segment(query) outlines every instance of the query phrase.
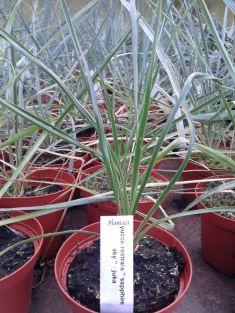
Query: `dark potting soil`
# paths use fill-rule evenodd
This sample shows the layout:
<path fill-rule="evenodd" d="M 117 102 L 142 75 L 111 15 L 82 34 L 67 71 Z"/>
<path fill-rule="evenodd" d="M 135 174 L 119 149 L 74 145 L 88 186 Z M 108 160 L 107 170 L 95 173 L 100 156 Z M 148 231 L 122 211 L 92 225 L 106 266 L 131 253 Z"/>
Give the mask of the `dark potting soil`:
<path fill-rule="evenodd" d="M 36 160 L 36 164 L 47 165 L 48 163 L 51 164 L 61 164 L 65 162 L 65 158 L 60 158 L 62 157 L 58 156 L 48 153 L 45 152 L 41 154 L 40 155 Z"/>
<path fill-rule="evenodd" d="M 54 193 L 59 191 L 62 190 L 62 186 L 58 185 L 49 185 L 49 186 L 45 184 L 41 184 L 40 186 L 29 186 L 24 189 L 24 195 L 23 193 L 22 197 L 26 197 L 39 196 Z"/>
<path fill-rule="evenodd" d="M 32 242 L 20 245 L 12 249 L 0 256 L 0 279 L 10 274 L 15 271 L 19 268 L 31 258 L 34 253 L 34 246 Z M 27 236 L 21 233 L 15 231 L 9 227 L 5 226 L 0 226 L 0 251 L 1 251 L 14 244 L 27 238 Z"/>
<path fill-rule="evenodd" d="M 185 265 L 185 261 L 182 255 L 173 247 L 168 247 L 164 245 L 156 239 L 148 236 L 143 238 L 140 242 L 134 254 L 134 313 L 151 313 L 161 309 L 174 301 L 178 293 L 180 285 L 180 275 L 184 269 Z M 78 251 L 77 255 L 71 264 L 68 271 L 67 278 L 67 286 L 69 294 L 77 301 L 83 305 L 97 312 L 100 312 L 100 241 L 96 240 L 92 245 L 84 249 Z"/>
<path fill-rule="evenodd" d="M 79 130 L 79 134 L 78 132 L 77 135 L 78 139 L 83 136 L 85 137 L 87 136 L 91 136 L 95 134 L 95 129 L 93 128 L 86 128 L 88 129 L 84 129 L 80 131 Z"/>
<path fill-rule="evenodd" d="M 209 208 L 216 207 L 225 207 L 234 206 L 235 204 L 235 192 L 234 187 L 233 189 L 221 191 L 207 197 L 207 198 L 203 200 L 203 204 L 207 207 Z M 220 181 L 217 181 L 213 182 L 207 182 L 205 185 L 204 190 L 205 192 L 221 185 L 224 183 Z M 229 218 L 235 220 L 235 212 L 229 211 L 225 211 L 227 212 L 219 212 L 219 214 L 227 218 Z"/>

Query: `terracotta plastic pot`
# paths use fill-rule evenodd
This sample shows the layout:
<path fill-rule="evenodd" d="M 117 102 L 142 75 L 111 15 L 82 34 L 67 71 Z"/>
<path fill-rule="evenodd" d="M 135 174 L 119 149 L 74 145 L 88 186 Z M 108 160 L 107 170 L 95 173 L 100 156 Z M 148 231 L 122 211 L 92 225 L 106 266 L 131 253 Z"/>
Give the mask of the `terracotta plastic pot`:
<path fill-rule="evenodd" d="M 27 179 L 30 180 L 54 181 L 58 183 L 63 184 L 61 190 L 49 194 L 37 196 L 12 198 L 14 197 L 2 197 L 0 200 L 0 207 L 3 208 L 31 207 L 36 206 L 41 206 L 49 204 L 54 204 L 64 202 L 68 200 L 71 193 L 71 189 L 69 185 L 74 184 L 75 179 L 73 175 L 68 173 L 64 171 L 58 171 L 55 169 L 51 169 L 47 168 L 49 169 L 35 170 L 29 175 Z M 53 232 L 56 230 L 62 219 L 63 214 L 63 210 L 45 215 L 37 218 L 42 225 L 45 233 Z M 61 244 L 62 240 L 61 236 L 57 236 L 52 239 L 46 237 L 43 241 L 42 253 L 46 252 L 45 256 L 48 257 L 54 254 L 58 249 Z M 29 182 L 28 184 L 31 186 L 37 186 L 41 183 L 37 182 Z M 58 231 L 62 229 L 63 224 L 62 223 L 58 230 Z"/>
<path fill-rule="evenodd" d="M 80 249 L 81 248 L 91 244 L 95 237 L 88 234 L 81 233 L 74 234 L 63 244 L 58 253 L 55 262 L 55 274 L 58 285 L 65 299 L 71 308 L 73 313 L 94 313 L 94 311 L 87 308 L 83 306 L 77 302 L 69 295 L 67 291 L 66 280 L 68 270 L 70 265 L 74 259 L 77 253 L 78 245 Z M 154 227 L 147 234 L 156 238 L 166 245 L 175 247 L 182 253 L 184 257 L 186 262 L 186 266 L 183 275 L 181 276 L 179 293 L 176 299 L 175 299 L 170 305 L 156 312 L 160 313 L 169 313 L 173 312 L 180 302 L 184 296 L 189 287 L 191 281 L 192 275 L 192 264 L 189 256 L 185 248 L 180 241 L 176 239 L 173 235 L 164 230 L 160 228 Z M 82 228 L 85 230 L 100 233 L 100 223 L 95 223 Z M 140 221 L 134 221 L 134 230 L 136 231 L 139 225 L 140 225 Z"/>
<path fill-rule="evenodd" d="M 99 222 L 101 216 L 117 215 L 117 207 L 115 203 L 113 202 L 100 202 L 98 203 L 87 204 L 86 206 L 87 220 L 88 224 Z M 152 207 L 153 206 L 153 202 L 148 200 L 143 200 L 145 201 L 140 201 L 137 207 L 137 210 L 145 214 L 147 214 Z M 84 170 L 80 176 L 79 180 L 83 179 L 88 175 L 95 172 L 103 167 L 103 166 L 104 165 L 100 164 Z M 168 182 L 168 180 L 163 176 L 153 171 L 150 175 L 163 182 Z M 95 194 L 93 194 L 87 191 L 81 189 L 80 192 L 80 196 L 83 197 L 89 197 Z M 140 215 L 136 214 L 134 219 L 140 220 L 144 219 L 140 216 Z M 153 215 L 154 218 L 157 218 L 159 211 L 156 211 Z M 165 201 L 163 201 L 163 206 L 165 203 Z"/>
<path fill-rule="evenodd" d="M 177 182 L 182 182 L 182 184 L 176 185 L 172 188 L 175 190 L 171 193 L 172 198 L 168 200 L 172 202 L 178 199 L 180 206 L 183 202 L 187 204 L 192 202 L 195 198 L 195 188 L 197 183 L 184 184 L 184 181 L 200 180 L 209 176 L 213 175 L 213 172 L 203 165 L 197 162 L 189 161 L 186 166 L 181 176 Z M 183 157 L 173 157 L 169 158 L 164 158 L 154 166 L 155 170 L 166 177 L 170 180 L 173 177 L 183 161 Z M 170 206 L 167 203 L 166 205 Z"/>
<path fill-rule="evenodd" d="M 4 278 L 0 279 L 0 313 L 28 313 L 30 310 L 32 288 L 33 270 L 36 263 L 38 259 L 42 245 L 42 240 L 33 241 L 35 251 L 32 257 L 22 266 L 14 272 Z M 31 219 L 29 220 L 23 221 L 12 224 L 11 225 L 12 228 L 23 233 L 29 237 L 33 237 L 38 236 L 43 234 L 43 229 L 39 222 L 35 219 Z M 13 212 L 9 214 L 12 216 L 19 216 L 24 212 Z"/>
<path fill-rule="evenodd" d="M 210 213 L 206 214 L 201 214 L 201 246 L 203 258 L 210 264 L 214 267 L 219 271 L 225 274 L 235 274 L 235 220 L 230 219 L 220 215 L 216 213 Z M 206 182 L 201 182 L 197 184 L 195 193 L 197 198 L 201 196 L 204 192 L 203 190 Z M 223 174 L 219 175 L 213 176 L 208 177 L 208 179 L 217 178 L 235 178 L 235 176 Z M 204 209 L 207 207 L 202 203 L 197 204 L 198 209 Z"/>

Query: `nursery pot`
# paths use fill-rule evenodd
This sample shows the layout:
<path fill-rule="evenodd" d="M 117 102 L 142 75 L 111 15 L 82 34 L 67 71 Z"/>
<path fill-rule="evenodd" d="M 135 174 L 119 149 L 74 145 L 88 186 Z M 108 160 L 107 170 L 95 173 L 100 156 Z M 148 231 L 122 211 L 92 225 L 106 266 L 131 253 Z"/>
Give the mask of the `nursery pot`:
<path fill-rule="evenodd" d="M 99 222 L 101 216 L 117 215 L 117 211 L 118 211 L 116 203 L 109 201 L 111 202 L 101 202 L 89 204 L 86 205 L 87 220 L 88 224 Z M 136 209 L 142 213 L 147 214 L 152 207 L 153 206 L 153 202 L 149 200 L 140 200 L 140 201 Z M 100 164 L 87 169 L 82 172 L 79 179 L 80 181 L 86 177 L 86 176 L 91 174 L 102 168 L 103 166 L 104 165 Z M 154 170 L 151 174 L 151 176 L 163 182 L 168 182 L 168 179 L 158 173 L 157 174 Z M 93 195 L 92 193 L 81 189 L 80 192 L 80 196 L 83 197 L 89 197 Z M 143 220 L 143 219 L 140 215 L 136 214 L 135 219 L 139 220 Z M 156 211 L 153 215 L 154 218 L 157 218 L 158 214 L 159 211 Z M 165 204 L 165 201 L 163 201 L 163 204 Z"/>
<path fill-rule="evenodd" d="M 98 136 L 96 132 L 93 132 L 89 135 L 80 135 L 80 133 L 77 137 L 77 140 L 83 144 L 91 148 L 97 150 Z M 93 166 L 101 164 L 101 162 L 89 152 L 87 152 L 86 155 L 86 157 L 84 157 L 84 163 L 82 167 L 83 171 L 84 170 Z"/>
<path fill-rule="evenodd" d="M 210 264 L 219 271 L 225 274 L 235 274 L 235 220 L 233 220 L 216 213 L 210 213 L 206 214 L 201 214 L 201 243 L 202 255 L 206 262 Z M 196 197 L 198 198 L 202 195 L 205 182 L 199 182 L 196 187 Z M 235 176 L 223 174 L 219 175 L 208 177 L 209 179 L 218 178 L 235 178 Z M 197 205 L 199 209 L 204 209 L 207 207 L 201 202 Z"/>
<path fill-rule="evenodd" d="M 58 171 L 64 170 L 65 171 L 69 171 L 70 169 L 70 159 L 72 162 L 72 159 L 68 158 L 66 158 L 64 162 L 61 162 L 49 160 L 48 164 L 42 163 L 41 165 L 40 161 L 36 160 L 35 159 L 35 163 L 32 163 L 28 165 L 28 169 L 30 170 L 41 169 L 45 169 L 49 168 L 55 169 Z M 72 157 L 74 156 L 73 162 L 71 170 L 72 173 L 77 174 L 81 168 L 85 167 L 85 164 L 91 159 L 91 155 L 89 152 L 81 151 L 81 156 L 79 156 L 79 154 L 75 152 L 73 156 Z M 66 149 L 58 148 L 57 150 L 53 150 L 53 152 L 56 152 L 60 154 L 64 154 L 62 153 L 66 151 Z M 25 140 L 25 146 L 27 147 L 29 144 L 29 140 Z M 55 154 L 55 159 L 60 157 L 56 156 Z M 67 148 L 68 152 L 70 151 Z"/>
<path fill-rule="evenodd" d="M 41 94 L 41 103 L 44 104 L 48 104 L 50 101 L 52 97 L 50 95 L 46 94 Z M 61 102 L 62 101 L 58 98 L 56 98 L 51 102 L 54 104 L 59 105 Z M 33 101 L 34 104 L 38 104 L 38 100 L 35 98 Z"/>
<path fill-rule="evenodd" d="M 62 189 L 58 191 L 43 195 L 26 197 L 4 197 L 0 198 L 0 207 L 3 208 L 31 207 L 36 206 L 41 206 L 49 204 L 54 204 L 64 202 L 68 200 L 71 193 L 70 184 L 74 184 L 75 179 L 74 179 L 73 175 L 66 172 L 47 168 L 49 169 L 36 170 L 31 173 L 27 178 L 27 180 L 44 181 L 51 181 L 57 183 L 64 184 L 66 185 L 62 185 Z M 40 222 L 42 226 L 45 233 L 54 232 L 61 221 L 63 214 L 63 210 L 61 210 L 56 212 L 42 216 L 37 218 Z M 58 249 L 61 244 L 62 240 L 61 236 L 57 236 L 50 240 L 50 238 L 45 238 L 43 241 L 42 253 L 46 251 L 45 257 L 48 257 L 54 254 Z M 29 182 L 28 185 L 37 187 L 41 182 Z M 62 224 L 57 231 L 61 230 Z"/>
<path fill-rule="evenodd" d="M 184 184 L 185 181 L 200 180 L 209 176 L 213 175 L 213 172 L 203 165 L 197 162 L 189 161 L 186 165 L 184 170 L 181 176 L 178 181 L 183 183 L 181 184 L 172 186 L 174 190 L 171 194 L 172 197 L 169 200 L 174 203 L 178 204 L 178 206 L 188 204 L 195 200 L 195 188 L 197 183 Z M 184 160 L 182 157 L 166 157 L 156 164 L 155 163 L 154 169 L 158 172 L 166 177 L 171 180 Z"/>
<path fill-rule="evenodd" d="M 33 272 L 34 267 L 38 259 L 42 245 L 43 240 L 41 239 L 39 240 L 33 241 L 34 247 L 34 254 L 30 259 L 14 272 L 5 277 L 0 280 L 0 313 L 27 313 L 30 311 L 31 299 L 32 288 Z M 9 225 L 14 229 L 21 232 L 31 238 L 37 236 L 42 235 L 43 231 L 42 227 L 38 221 L 34 218 Z M 10 215 L 13 216 L 19 216 L 24 212 L 11 212 Z"/>
<path fill-rule="evenodd" d="M 68 294 L 66 284 L 66 279 L 68 270 L 70 265 L 74 259 L 77 253 L 78 245 L 80 249 L 92 243 L 95 238 L 96 237 L 86 233 L 75 233 L 64 242 L 57 255 L 55 262 L 55 274 L 57 283 L 66 301 L 71 308 L 73 313 L 95 313 L 94 311 L 89 309 L 77 302 Z M 184 259 L 185 257 L 186 264 L 184 272 L 181 276 L 180 285 L 180 289 L 178 295 L 174 301 L 166 307 L 156 312 L 160 313 L 169 313 L 173 312 L 184 296 L 189 287 L 191 281 L 192 275 L 192 266 L 190 258 L 185 248 L 180 241 L 176 239 L 173 235 L 162 229 L 157 227 L 153 227 L 147 234 L 156 238 L 166 245 L 176 247 L 178 251 L 182 252 Z M 83 228 L 83 230 L 95 232 L 100 233 L 100 223 L 94 223 Z M 134 230 L 136 231 L 141 222 L 139 221 L 134 221 Z"/>

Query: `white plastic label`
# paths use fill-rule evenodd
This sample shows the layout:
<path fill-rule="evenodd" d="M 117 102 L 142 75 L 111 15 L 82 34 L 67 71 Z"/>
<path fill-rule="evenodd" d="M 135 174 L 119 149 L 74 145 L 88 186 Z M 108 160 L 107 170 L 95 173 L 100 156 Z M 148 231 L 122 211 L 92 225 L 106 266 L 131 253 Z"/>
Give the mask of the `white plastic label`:
<path fill-rule="evenodd" d="M 100 220 L 101 225 L 100 234 L 101 245 L 100 248 L 100 309 L 101 313 L 133 313 L 133 303 L 134 299 L 133 292 L 133 216 L 102 216 Z"/>

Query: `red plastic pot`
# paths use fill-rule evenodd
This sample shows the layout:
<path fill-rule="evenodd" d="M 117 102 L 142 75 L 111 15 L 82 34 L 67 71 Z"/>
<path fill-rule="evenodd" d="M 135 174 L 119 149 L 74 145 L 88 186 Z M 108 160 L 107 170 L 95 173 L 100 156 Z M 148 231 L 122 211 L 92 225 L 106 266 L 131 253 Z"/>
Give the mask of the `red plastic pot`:
<path fill-rule="evenodd" d="M 228 275 L 235 274 L 235 220 L 230 219 L 220 215 L 216 213 L 209 213 L 207 214 L 201 214 L 201 246 L 203 258 L 220 272 Z M 197 198 L 201 196 L 204 192 L 203 190 L 206 182 L 201 182 L 197 184 L 195 193 Z M 213 176 L 208 177 L 208 179 L 223 178 L 235 178 L 235 176 L 223 174 L 219 175 Z M 197 204 L 198 209 L 204 209 L 207 207 L 202 203 Z"/>
<path fill-rule="evenodd" d="M 55 169 L 51 169 L 47 168 L 49 169 L 36 170 L 31 173 L 27 178 L 29 185 L 33 186 L 37 186 L 41 183 L 37 182 L 30 182 L 29 180 L 34 180 L 53 181 L 56 183 L 65 184 L 62 185 L 62 189 L 56 192 L 44 195 L 39 196 L 25 197 L 20 197 L 16 198 L 12 197 L 4 197 L 0 198 L 0 207 L 3 208 L 31 207 L 36 206 L 41 206 L 49 204 L 54 204 L 64 202 L 68 200 L 71 193 L 71 189 L 70 185 L 74 183 L 75 180 L 73 175 L 68 173 L 64 171 L 58 171 Z M 61 223 L 60 228 L 59 226 L 58 231 L 62 229 L 63 223 L 62 224 L 64 210 L 60 210 L 60 211 L 45 215 L 37 218 L 43 226 L 44 233 L 55 232 L 59 224 Z M 46 252 L 44 256 L 48 257 L 54 254 L 58 249 L 61 244 L 62 240 L 61 236 L 57 236 L 52 239 L 46 237 L 43 241 L 42 253 Z"/>
<path fill-rule="evenodd" d="M 116 104 L 115 102 L 115 107 L 114 109 L 116 117 L 127 117 L 127 109 L 125 105 L 119 100 L 117 100 Z M 101 115 L 105 117 L 108 116 L 108 111 L 106 103 L 104 101 L 100 101 L 98 104 L 99 109 L 101 113 Z"/>
<path fill-rule="evenodd" d="M 94 132 L 89 135 L 79 135 L 77 136 L 77 140 L 83 144 L 88 146 L 93 149 L 97 149 L 98 137 L 97 133 L 95 132 Z M 94 166 L 100 164 L 100 162 L 96 159 L 98 158 L 94 158 L 91 153 L 87 153 L 87 157 L 88 156 L 83 165 L 83 170 Z"/>
<path fill-rule="evenodd" d="M 96 223 L 100 220 L 100 216 L 104 216 L 115 215 L 117 214 L 117 207 L 115 203 L 113 202 L 98 202 L 100 203 L 86 204 L 87 220 L 88 224 Z M 152 207 L 153 206 L 153 202 L 148 200 L 143 200 L 145 201 L 140 201 L 137 207 L 137 210 L 145 214 L 147 214 Z M 88 175 L 95 172 L 103 167 L 103 166 L 104 165 L 100 164 L 84 170 L 80 176 L 79 180 L 83 179 Z M 162 181 L 163 182 L 168 182 L 168 180 L 163 176 L 153 171 L 151 174 L 151 176 Z M 93 194 L 87 191 L 81 189 L 80 192 L 80 196 L 83 197 L 89 197 L 93 195 Z M 136 213 L 135 218 L 135 219 L 140 220 L 144 219 Z M 157 218 L 158 214 L 158 210 L 152 217 Z M 163 200 L 163 204 L 165 203 Z"/>
<path fill-rule="evenodd" d="M 49 103 L 52 97 L 50 95 L 46 94 L 42 94 L 41 97 L 41 102 L 42 104 L 46 104 Z M 57 104 L 57 105 L 61 104 L 61 100 L 59 98 L 55 98 L 52 102 L 53 104 Z M 38 100 L 35 98 L 33 101 L 34 104 L 38 104 Z"/>
<path fill-rule="evenodd" d="M 86 162 L 85 162 L 83 167 L 82 170 L 86 170 L 87 169 L 95 166 L 103 164 L 96 158 L 92 158 L 92 157 Z"/>
<path fill-rule="evenodd" d="M 0 279 L 0 313 L 28 313 L 30 309 L 32 288 L 33 272 L 34 267 L 38 259 L 42 245 L 42 239 L 40 240 L 33 241 L 35 251 L 32 257 L 22 266 L 14 272 L 4 278 Z M 31 219 L 11 224 L 11 227 L 18 231 L 22 232 L 30 238 L 41 235 L 43 234 L 43 230 L 41 225 L 37 219 Z M 10 215 L 13 216 L 17 216 L 22 215 L 23 212 L 11 212 Z"/>
<path fill-rule="evenodd" d="M 182 182 L 182 184 L 176 185 L 172 188 L 175 190 L 171 193 L 172 198 L 168 200 L 173 201 L 172 197 L 173 198 L 179 199 L 187 203 L 191 203 L 195 198 L 195 188 L 197 183 L 184 184 L 184 181 L 199 180 L 205 178 L 214 174 L 213 172 L 203 165 L 197 162 L 189 161 L 186 166 L 181 176 L 177 182 Z M 166 177 L 170 180 L 175 174 L 178 169 L 182 163 L 183 159 L 182 157 L 173 157 L 169 158 L 164 158 L 154 166 L 155 170 Z"/>
<path fill-rule="evenodd" d="M 94 147 L 92 146 L 96 146 L 98 138 L 98 136 L 96 132 L 92 132 L 91 134 L 86 134 L 88 135 L 81 134 L 83 135 L 79 134 L 77 136 L 77 140 L 82 143 L 86 145 L 87 144 L 92 148 Z M 91 143 L 94 144 L 94 145 L 91 145 Z"/>
<path fill-rule="evenodd" d="M 55 262 L 55 274 L 57 283 L 66 301 L 71 308 L 73 313 L 95 313 L 94 311 L 87 308 L 83 306 L 77 302 L 68 294 L 66 284 L 66 279 L 68 270 L 70 265 L 77 254 L 78 244 L 80 249 L 92 243 L 95 237 L 88 234 L 82 233 L 74 234 L 63 244 L 58 253 Z M 186 266 L 183 275 L 181 276 L 179 293 L 176 299 L 169 305 L 161 310 L 157 311 L 157 313 L 169 313 L 173 312 L 180 302 L 184 296 L 189 287 L 191 281 L 192 275 L 192 264 L 189 256 L 185 248 L 180 241 L 171 234 L 164 230 L 157 227 L 153 227 L 147 234 L 154 237 L 158 239 L 166 245 L 176 247 L 183 255 L 186 261 Z M 100 233 L 100 223 L 94 223 L 83 228 L 83 230 L 95 232 Z M 140 221 L 134 221 L 134 230 L 136 231 L 139 225 L 140 225 Z"/>

